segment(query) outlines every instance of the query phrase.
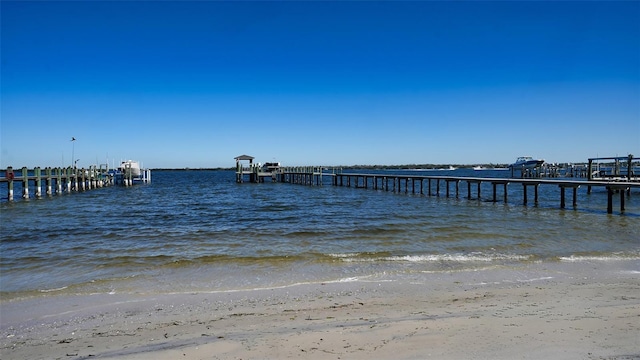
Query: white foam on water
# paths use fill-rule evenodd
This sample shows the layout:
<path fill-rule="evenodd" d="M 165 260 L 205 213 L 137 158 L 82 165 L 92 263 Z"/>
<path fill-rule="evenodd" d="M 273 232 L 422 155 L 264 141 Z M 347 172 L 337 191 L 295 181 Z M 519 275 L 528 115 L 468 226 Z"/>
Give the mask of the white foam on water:
<path fill-rule="evenodd" d="M 341 259 L 346 262 L 371 262 L 386 261 L 391 262 L 395 261 L 402 262 L 413 262 L 417 263 L 422 262 L 490 262 L 498 260 L 507 261 L 511 260 L 516 261 L 530 260 L 532 256 L 526 255 L 489 254 L 471 253 L 473 254 L 436 254 L 412 255 L 376 257 L 364 258 L 359 258 L 357 254 L 331 254 L 331 256 Z"/>
<path fill-rule="evenodd" d="M 67 286 L 63 286 L 63 287 L 48 289 L 44 289 L 38 290 L 42 293 L 44 293 L 60 291 L 64 290 L 68 288 Z"/>
<path fill-rule="evenodd" d="M 559 257 L 560 261 L 570 262 L 593 261 L 608 261 L 631 260 L 640 260 L 640 256 L 632 256 L 620 254 L 612 254 L 614 255 L 598 256 L 594 256 L 596 255 L 591 256 L 571 255 L 572 256 Z"/>

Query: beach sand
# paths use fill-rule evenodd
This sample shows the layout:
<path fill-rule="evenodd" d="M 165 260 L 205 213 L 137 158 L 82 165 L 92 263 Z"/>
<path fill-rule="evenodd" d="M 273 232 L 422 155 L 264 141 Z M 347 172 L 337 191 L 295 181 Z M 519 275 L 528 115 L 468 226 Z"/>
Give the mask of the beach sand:
<path fill-rule="evenodd" d="M 340 282 L 294 285 L 283 288 L 184 294 L 153 294 L 63 295 L 1 302 L 0 356 L 4 359 L 362 359 L 640 359 L 640 261 L 622 262 L 595 262 L 531 264 L 508 268 L 442 273 L 417 273 L 383 281 L 349 279 Z"/>

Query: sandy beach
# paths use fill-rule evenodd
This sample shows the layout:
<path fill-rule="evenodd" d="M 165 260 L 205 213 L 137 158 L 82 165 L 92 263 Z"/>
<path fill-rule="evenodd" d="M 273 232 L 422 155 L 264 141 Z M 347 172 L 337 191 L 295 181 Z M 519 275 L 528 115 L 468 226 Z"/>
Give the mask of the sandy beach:
<path fill-rule="evenodd" d="M 388 281 L 368 281 L 364 279 L 345 279 L 339 282 L 293 285 L 281 288 L 184 294 L 128 294 L 57 296 L 1 302 L 1 350 L 2 359 L 265 359 L 300 358 L 323 359 L 541 359 L 640 359 L 640 273 L 637 260 L 620 263 L 596 262 L 532 264 L 514 269 L 499 268 L 481 271 L 440 273 L 419 273 Z"/>

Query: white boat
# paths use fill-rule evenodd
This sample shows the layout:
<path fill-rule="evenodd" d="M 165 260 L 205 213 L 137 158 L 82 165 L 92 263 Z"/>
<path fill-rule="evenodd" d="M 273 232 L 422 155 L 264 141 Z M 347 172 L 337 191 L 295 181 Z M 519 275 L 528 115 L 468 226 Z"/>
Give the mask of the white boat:
<path fill-rule="evenodd" d="M 139 162 L 131 160 L 127 160 L 129 161 L 123 161 L 118 169 L 127 175 L 130 170 L 131 174 L 131 177 L 135 178 L 140 177 L 141 173 L 141 170 Z"/>
<path fill-rule="evenodd" d="M 516 162 L 508 166 L 511 168 L 516 169 L 523 169 L 521 168 L 528 169 L 538 167 L 544 163 L 544 159 L 534 159 L 530 156 L 522 156 L 517 158 Z"/>

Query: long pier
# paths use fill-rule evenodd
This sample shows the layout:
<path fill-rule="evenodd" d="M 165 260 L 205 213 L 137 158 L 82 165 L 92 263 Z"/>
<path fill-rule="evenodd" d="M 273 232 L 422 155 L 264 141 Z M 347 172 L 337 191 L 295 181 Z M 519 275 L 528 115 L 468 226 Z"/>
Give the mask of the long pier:
<path fill-rule="evenodd" d="M 87 168 L 66 167 L 50 167 L 29 169 L 25 167 L 15 171 L 12 167 L 5 168 L 4 177 L 0 177 L 0 183 L 7 183 L 7 201 L 14 201 L 14 190 L 16 182 L 21 185 L 21 197 L 26 200 L 31 198 L 30 190 L 33 184 L 34 196 L 37 200 L 45 195 L 50 196 L 89 190 L 119 184 L 127 186 L 133 185 L 135 178 L 129 168 L 122 171 L 109 170 L 107 166 L 93 165 Z M 140 180 L 144 182 L 150 182 L 150 170 L 143 170 L 144 175 Z M 43 194 L 43 181 L 45 190 Z"/>
<path fill-rule="evenodd" d="M 617 181 L 588 180 L 548 179 L 471 177 L 465 176 L 439 176 L 417 175 L 387 174 L 353 173 L 336 172 L 330 173 L 323 173 L 321 167 L 300 167 L 296 168 L 281 168 L 276 174 L 276 181 L 295 184 L 310 185 L 322 185 L 324 177 L 330 177 L 333 185 L 387 191 L 425 194 L 429 196 L 440 196 L 442 191 L 446 197 L 454 196 L 458 198 L 462 192 L 460 188 L 461 183 L 466 185 L 466 198 L 471 199 L 475 187 L 475 198 L 481 200 L 481 184 L 491 184 L 491 201 L 498 202 L 498 189 L 502 187 L 502 199 L 506 204 L 509 193 L 507 187 L 511 184 L 519 184 L 523 190 L 523 197 L 522 201 L 525 206 L 529 203 L 529 189 L 533 194 L 533 203 L 537 205 L 539 200 L 539 186 L 555 186 L 560 188 L 560 208 L 566 208 L 566 195 L 567 191 L 571 192 L 573 208 L 577 207 L 577 189 L 581 187 L 587 187 L 587 193 L 591 193 L 592 188 L 604 188 L 607 192 L 607 213 L 613 213 L 613 200 L 615 194 L 619 194 L 620 211 L 625 212 L 625 196 L 630 195 L 632 188 L 640 190 L 640 182 L 621 179 Z"/>

